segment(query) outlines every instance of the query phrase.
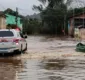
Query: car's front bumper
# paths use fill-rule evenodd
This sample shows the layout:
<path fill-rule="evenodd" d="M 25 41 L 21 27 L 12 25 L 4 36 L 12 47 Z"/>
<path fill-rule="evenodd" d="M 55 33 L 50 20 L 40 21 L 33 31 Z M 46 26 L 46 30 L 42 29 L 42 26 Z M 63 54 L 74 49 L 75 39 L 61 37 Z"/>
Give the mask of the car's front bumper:
<path fill-rule="evenodd" d="M 0 53 L 11 53 L 15 51 L 16 50 L 18 50 L 18 48 L 0 48 Z"/>

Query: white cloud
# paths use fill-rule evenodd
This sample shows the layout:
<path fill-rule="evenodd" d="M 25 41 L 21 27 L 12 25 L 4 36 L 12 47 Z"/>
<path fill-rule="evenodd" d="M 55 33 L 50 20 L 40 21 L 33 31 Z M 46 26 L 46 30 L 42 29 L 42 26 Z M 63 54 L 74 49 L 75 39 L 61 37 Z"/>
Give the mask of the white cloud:
<path fill-rule="evenodd" d="M 85 7 L 85 1 L 83 0 L 74 0 L 69 7 L 72 8 Z"/>
<path fill-rule="evenodd" d="M 15 10 L 17 6 L 19 9 L 20 7 L 19 12 L 25 15 L 29 14 L 33 14 L 34 12 L 32 9 L 32 7 L 35 3 L 35 5 L 39 5 L 39 4 L 38 0 L 0 0 L 0 10 L 4 10 L 5 7 L 5 9 L 10 8 L 14 10 Z"/>
<path fill-rule="evenodd" d="M 6 8 L 10 8 L 14 10 L 16 9 L 16 7 L 20 8 L 19 11 L 21 14 L 28 15 L 35 13 L 34 12 L 32 9 L 32 7 L 35 3 L 35 5 L 39 5 L 40 4 L 38 0 L 0 0 L 0 11 L 3 10 L 8 9 Z M 77 7 L 83 3 L 84 2 L 85 4 L 85 1 L 83 0 L 72 0 L 74 1 L 71 6 L 72 7 Z M 81 3 L 77 2 L 79 1 L 83 2 Z"/>

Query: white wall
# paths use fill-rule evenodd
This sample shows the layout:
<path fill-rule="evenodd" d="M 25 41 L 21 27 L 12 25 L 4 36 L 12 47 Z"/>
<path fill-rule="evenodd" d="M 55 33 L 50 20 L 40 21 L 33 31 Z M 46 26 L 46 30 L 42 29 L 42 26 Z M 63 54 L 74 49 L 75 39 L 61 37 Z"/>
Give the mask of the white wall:
<path fill-rule="evenodd" d="M 0 29 L 6 29 L 6 19 L 4 17 L 0 17 Z"/>

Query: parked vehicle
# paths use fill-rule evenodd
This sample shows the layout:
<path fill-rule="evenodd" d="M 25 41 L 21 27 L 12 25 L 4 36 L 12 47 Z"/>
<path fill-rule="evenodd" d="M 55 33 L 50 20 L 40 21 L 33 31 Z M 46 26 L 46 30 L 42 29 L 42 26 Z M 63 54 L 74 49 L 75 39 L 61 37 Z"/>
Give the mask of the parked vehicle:
<path fill-rule="evenodd" d="M 28 38 L 25 36 L 24 38 L 24 36 L 20 34 L 20 32 L 14 29 L 4 29 L 0 30 L 0 53 L 7 53 L 18 52 L 22 53 L 20 52 L 25 51 L 27 50 L 27 43 L 25 38 Z"/>

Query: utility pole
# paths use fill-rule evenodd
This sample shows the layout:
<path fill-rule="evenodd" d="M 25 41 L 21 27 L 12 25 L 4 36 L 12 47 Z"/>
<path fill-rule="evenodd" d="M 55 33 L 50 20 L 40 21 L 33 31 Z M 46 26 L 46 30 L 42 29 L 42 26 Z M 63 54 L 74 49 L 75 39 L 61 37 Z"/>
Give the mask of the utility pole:
<path fill-rule="evenodd" d="M 74 36 L 75 30 L 75 7 L 73 10 L 73 21 L 72 25 L 73 23 L 72 31 L 72 33 L 73 31 L 72 36 Z"/>
<path fill-rule="evenodd" d="M 64 37 L 66 33 L 66 15 L 64 15 Z"/>
<path fill-rule="evenodd" d="M 84 9 L 85 7 L 83 7 L 83 29 L 84 27 Z"/>
<path fill-rule="evenodd" d="M 15 22 L 16 20 L 16 24 L 17 26 L 18 18 L 18 8 L 16 6 L 16 17 Z"/>
<path fill-rule="evenodd" d="M 75 7 L 73 10 L 73 28 L 75 28 Z"/>

